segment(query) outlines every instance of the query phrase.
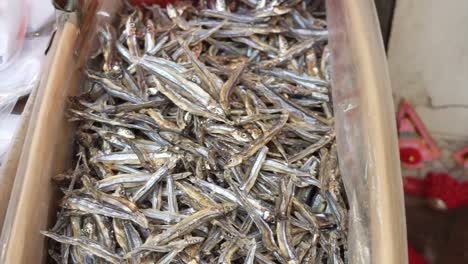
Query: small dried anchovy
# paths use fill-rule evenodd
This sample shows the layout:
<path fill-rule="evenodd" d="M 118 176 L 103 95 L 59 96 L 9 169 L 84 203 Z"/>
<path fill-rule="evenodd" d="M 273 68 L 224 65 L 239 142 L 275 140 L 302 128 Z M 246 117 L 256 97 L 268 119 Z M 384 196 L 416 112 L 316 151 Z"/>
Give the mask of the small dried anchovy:
<path fill-rule="evenodd" d="M 49 231 L 41 232 L 50 239 L 49 250 L 52 260 L 62 263 L 346 263 L 348 205 L 340 175 L 335 141 L 333 109 L 331 102 L 327 23 L 320 17 L 324 10 L 313 10 L 318 6 L 307 1 L 217 0 L 204 0 L 197 3 L 142 7 L 124 11 L 119 25 L 99 25 L 97 32 L 101 45 L 100 50 L 87 63 L 82 95 L 70 98 L 70 119 L 78 123 L 76 132 L 77 158 L 75 170 L 53 177 L 64 193 L 56 223 Z"/>

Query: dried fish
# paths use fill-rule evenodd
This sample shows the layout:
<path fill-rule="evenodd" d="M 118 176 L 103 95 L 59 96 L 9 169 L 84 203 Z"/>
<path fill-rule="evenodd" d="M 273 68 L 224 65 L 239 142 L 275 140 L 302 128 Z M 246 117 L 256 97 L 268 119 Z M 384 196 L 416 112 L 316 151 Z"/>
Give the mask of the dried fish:
<path fill-rule="evenodd" d="M 336 149 L 329 63 L 331 54 L 327 44 L 328 31 L 324 20 L 313 17 L 321 6 L 301 0 L 276 1 L 256 0 L 212 0 L 189 3 L 177 2 L 163 8 L 157 5 L 131 8 L 121 11 L 115 25 L 103 24 L 97 31 L 101 47 L 98 54 L 89 58 L 84 67 L 84 82 L 82 93 L 70 99 L 69 118 L 77 122 L 76 139 L 78 153 L 74 173 L 65 173 L 55 177 L 64 192 L 56 224 L 43 234 L 51 239 L 48 253 L 57 263 L 183 263 L 188 264 L 237 263 L 295 264 L 304 263 L 346 263 L 348 202 L 342 184 Z"/>
<path fill-rule="evenodd" d="M 45 231 L 40 232 L 46 236 L 51 238 L 61 243 L 77 246 L 81 249 L 104 259 L 113 263 L 121 263 L 121 257 L 114 253 L 109 251 L 104 245 L 101 245 L 94 241 L 88 238 L 84 237 L 70 237 Z"/>

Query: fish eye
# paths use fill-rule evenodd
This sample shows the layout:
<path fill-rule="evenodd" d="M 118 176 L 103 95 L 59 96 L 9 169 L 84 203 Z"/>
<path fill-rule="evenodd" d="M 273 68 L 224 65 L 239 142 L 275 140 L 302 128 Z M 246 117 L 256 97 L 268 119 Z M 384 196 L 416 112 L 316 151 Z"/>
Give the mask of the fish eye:
<path fill-rule="evenodd" d="M 191 81 L 195 83 L 200 84 L 201 82 L 198 76 L 194 75 L 193 74 L 190 78 Z"/>
<path fill-rule="evenodd" d="M 230 158 L 229 161 L 229 163 L 234 163 L 235 160 L 232 158 Z"/>
<path fill-rule="evenodd" d="M 246 133 L 242 133 L 241 136 L 243 138 L 247 138 L 247 134 Z"/>

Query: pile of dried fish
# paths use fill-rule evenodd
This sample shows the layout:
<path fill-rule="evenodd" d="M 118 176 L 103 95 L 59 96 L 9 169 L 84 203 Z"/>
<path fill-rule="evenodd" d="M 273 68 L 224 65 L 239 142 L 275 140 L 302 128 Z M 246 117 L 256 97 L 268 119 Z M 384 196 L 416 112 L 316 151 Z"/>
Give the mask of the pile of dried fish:
<path fill-rule="evenodd" d="M 53 178 L 65 192 L 56 225 L 43 234 L 50 238 L 50 256 L 59 263 L 346 263 L 347 225 L 347 202 L 340 177 L 333 126 L 333 111 L 330 100 L 329 52 L 327 48 L 327 30 L 323 12 L 314 1 L 289 0 L 283 1 L 246 0 L 237 1 L 203 0 L 198 3 L 180 3 L 166 7 L 150 6 L 126 11 L 119 25 L 100 25 L 98 33 L 102 49 L 88 60 L 85 72 L 86 82 L 81 95 L 70 99 L 70 117 L 77 122 L 77 162 L 74 170 Z"/>

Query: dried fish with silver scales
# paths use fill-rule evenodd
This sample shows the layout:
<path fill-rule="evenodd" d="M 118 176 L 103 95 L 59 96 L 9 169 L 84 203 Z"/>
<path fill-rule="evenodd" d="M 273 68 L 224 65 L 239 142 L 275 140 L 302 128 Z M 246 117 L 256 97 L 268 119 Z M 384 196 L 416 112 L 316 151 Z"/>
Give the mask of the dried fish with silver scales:
<path fill-rule="evenodd" d="M 82 94 L 70 99 L 70 119 L 78 123 L 76 132 L 77 158 L 75 170 L 53 177 L 64 192 L 56 224 L 48 231 L 42 232 L 49 240 L 51 258 L 61 263 L 346 263 L 348 205 L 341 180 L 336 149 L 330 88 L 328 33 L 322 10 L 318 10 L 315 1 L 210 0 L 193 3 L 168 4 L 166 8 L 147 6 L 124 11 L 123 19 L 116 25 L 100 25 L 97 31 L 101 45 L 101 54 L 89 59 L 84 73 L 87 84 Z"/>

